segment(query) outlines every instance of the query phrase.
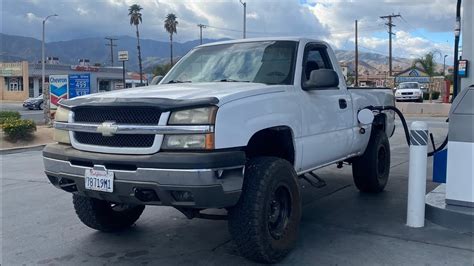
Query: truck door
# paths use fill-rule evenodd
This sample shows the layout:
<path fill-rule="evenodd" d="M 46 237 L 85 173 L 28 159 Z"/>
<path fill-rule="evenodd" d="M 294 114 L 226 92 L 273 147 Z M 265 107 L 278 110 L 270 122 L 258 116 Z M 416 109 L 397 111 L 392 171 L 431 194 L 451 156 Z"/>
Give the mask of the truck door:
<path fill-rule="evenodd" d="M 301 81 L 303 129 L 302 139 L 303 147 L 303 153 L 302 168 L 307 169 L 314 168 L 340 159 L 350 154 L 353 138 L 352 126 L 353 120 L 353 114 L 352 99 L 345 86 L 342 84 L 337 87 L 305 91 L 303 90 L 304 82 L 309 79 L 311 71 L 319 69 L 335 69 L 333 65 L 325 45 L 308 43 L 305 48 L 303 60 L 302 76 Z"/>

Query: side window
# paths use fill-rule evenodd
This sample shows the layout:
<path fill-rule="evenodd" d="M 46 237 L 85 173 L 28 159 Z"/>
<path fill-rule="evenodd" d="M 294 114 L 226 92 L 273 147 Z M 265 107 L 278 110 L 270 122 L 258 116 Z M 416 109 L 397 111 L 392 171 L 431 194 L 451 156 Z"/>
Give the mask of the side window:
<path fill-rule="evenodd" d="M 333 69 L 328 55 L 325 47 L 320 45 L 308 45 L 305 50 L 305 54 L 303 64 L 303 74 L 302 81 L 306 81 L 309 80 L 311 72 L 318 69 Z"/>

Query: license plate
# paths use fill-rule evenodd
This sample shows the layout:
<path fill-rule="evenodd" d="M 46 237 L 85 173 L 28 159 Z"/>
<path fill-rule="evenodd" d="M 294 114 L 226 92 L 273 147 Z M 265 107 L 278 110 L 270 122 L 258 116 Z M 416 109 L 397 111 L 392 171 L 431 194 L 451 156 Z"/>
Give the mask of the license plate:
<path fill-rule="evenodd" d="M 111 171 L 107 171 L 90 169 L 86 169 L 85 174 L 85 188 L 89 190 L 92 190 L 104 192 L 113 192 L 114 173 Z"/>

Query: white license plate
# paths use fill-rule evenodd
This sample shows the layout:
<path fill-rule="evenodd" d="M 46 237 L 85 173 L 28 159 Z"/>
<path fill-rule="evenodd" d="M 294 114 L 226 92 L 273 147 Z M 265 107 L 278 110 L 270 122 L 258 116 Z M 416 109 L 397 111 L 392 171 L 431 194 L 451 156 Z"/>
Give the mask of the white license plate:
<path fill-rule="evenodd" d="M 92 190 L 106 192 L 113 192 L 114 174 L 112 171 L 107 171 L 90 169 L 86 169 L 85 174 L 85 188 L 89 190 Z"/>

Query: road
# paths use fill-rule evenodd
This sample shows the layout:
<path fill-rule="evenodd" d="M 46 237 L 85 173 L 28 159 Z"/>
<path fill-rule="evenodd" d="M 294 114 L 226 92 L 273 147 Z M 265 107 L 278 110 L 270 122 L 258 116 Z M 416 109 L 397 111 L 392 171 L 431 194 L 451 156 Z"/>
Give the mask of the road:
<path fill-rule="evenodd" d="M 180 212 L 168 207 L 148 207 L 133 229 L 125 232 L 109 234 L 97 232 L 84 226 L 75 215 L 70 194 L 59 190 L 50 185 L 44 175 L 40 150 L 2 155 L 1 188 L 3 230 L 1 237 L 3 246 L 2 259 L 3 265 L 188 265 L 251 265 L 252 263 L 239 256 L 227 230 L 226 221 L 211 221 L 198 219 L 188 220 Z M 392 151 L 391 176 L 385 192 L 377 195 L 359 194 L 352 182 L 350 166 L 339 170 L 333 166 L 316 172 L 329 184 L 325 188 L 317 189 L 302 180 L 301 185 L 304 205 L 299 238 L 296 248 L 282 263 L 292 265 L 378 265 L 382 264 L 399 265 L 472 265 L 474 255 L 473 236 L 455 232 L 428 222 L 424 228 L 414 229 L 405 226 L 408 165 L 408 151 L 400 127 L 391 141 Z M 447 128 L 442 118 L 422 118 L 428 122 L 438 144 L 444 138 Z M 428 180 L 428 190 L 437 186 Z"/>
<path fill-rule="evenodd" d="M 16 111 L 20 112 L 21 115 L 23 119 L 30 119 L 34 121 L 36 122 L 34 123 L 40 124 L 44 123 L 44 115 L 43 110 L 29 110 L 23 107 L 21 102 L 2 102 L 2 105 L 1 110 Z"/>

